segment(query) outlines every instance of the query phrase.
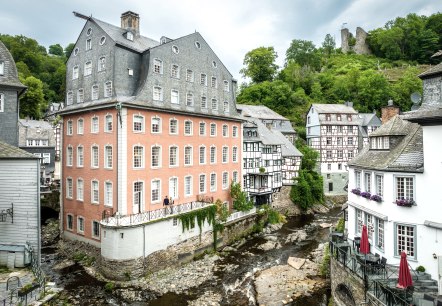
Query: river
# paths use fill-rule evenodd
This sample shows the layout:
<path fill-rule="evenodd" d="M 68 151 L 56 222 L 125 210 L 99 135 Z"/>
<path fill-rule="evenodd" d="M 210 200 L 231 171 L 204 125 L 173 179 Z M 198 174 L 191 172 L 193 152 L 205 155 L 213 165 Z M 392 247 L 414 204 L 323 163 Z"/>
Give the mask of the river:
<path fill-rule="evenodd" d="M 50 302 L 53 306 L 64 302 L 81 305 L 133 305 L 172 306 L 188 305 L 188 302 L 196 299 L 202 295 L 210 292 L 221 296 L 221 305 L 233 305 L 237 306 L 256 305 L 255 290 L 253 283 L 255 272 L 269 268 L 273 266 L 286 263 L 289 256 L 305 258 L 322 243 L 328 239 L 329 228 L 320 228 L 320 223 L 336 223 L 338 219 L 340 210 L 336 208 L 326 214 L 311 216 L 301 216 L 289 218 L 282 228 L 271 234 L 281 239 L 299 229 L 304 229 L 308 235 L 306 240 L 293 244 L 282 244 L 281 248 L 264 251 L 257 247 L 267 241 L 261 236 L 255 236 L 248 239 L 239 247 L 226 254 L 222 254 L 215 264 L 214 274 L 215 278 L 207 281 L 202 284 L 183 293 L 179 294 L 169 292 L 160 296 L 154 292 L 142 291 L 143 302 L 124 303 L 118 295 L 104 291 L 105 283 L 97 280 L 88 274 L 80 265 L 76 264 L 64 269 L 55 271 L 51 268 L 62 260 L 55 252 L 55 248 L 47 247 L 42 249 L 43 262 L 42 267 L 46 274 L 56 286 L 65 288 L 57 301 Z M 300 298 L 287 305 L 317 306 L 327 305 L 328 289 Z"/>

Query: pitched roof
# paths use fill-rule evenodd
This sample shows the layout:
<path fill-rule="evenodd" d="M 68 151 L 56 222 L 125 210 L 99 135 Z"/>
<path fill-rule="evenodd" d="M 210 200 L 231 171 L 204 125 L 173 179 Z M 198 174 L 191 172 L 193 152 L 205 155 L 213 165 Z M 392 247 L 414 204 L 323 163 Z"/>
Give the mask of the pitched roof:
<path fill-rule="evenodd" d="M 303 154 L 296 148 L 294 144 L 289 141 L 281 132 L 282 131 L 274 130 L 273 128 L 272 133 L 282 141 L 281 149 L 282 155 L 283 157 L 296 156 L 303 156 Z"/>
<path fill-rule="evenodd" d="M 316 112 L 320 114 L 323 113 L 334 113 L 353 114 L 357 114 L 358 112 L 352 107 L 342 104 L 312 104 L 311 108 L 314 108 Z"/>
<path fill-rule="evenodd" d="M 26 87 L 19 80 L 15 62 L 11 54 L 4 44 L 0 40 L 0 58 L 4 63 L 4 74 L 0 76 L 0 85 L 17 87 L 20 88 L 25 89 Z"/>
<path fill-rule="evenodd" d="M 245 117 L 249 117 L 261 119 L 286 120 L 288 121 L 288 119 L 279 114 L 267 107 L 263 105 L 254 105 L 236 104 L 237 108 L 241 115 Z"/>
<path fill-rule="evenodd" d="M 381 126 L 381 121 L 377 116 L 375 113 L 361 113 L 357 114 L 359 115 L 362 120 L 361 126 Z"/>
<path fill-rule="evenodd" d="M 37 159 L 40 158 L 19 148 L 5 143 L 0 141 L 0 159 Z"/>
<path fill-rule="evenodd" d="M 41 120 L 35 120 L 23 119 L 19 119 L 19 123 L 24 126 L 26 127 L 33 128 L 39 128 L 45 130 L 52 129 L 52 125 L 49 122 Z"/>
<path fill-rule="evenodd" d="M 91 17 L 90 19 L 92 20 L 99 26 L 118 44 L 141 53 L 148 49 L 153 47 L 159 45 L 159 42 L 155 40 L 141 35 L 135 34 L 133 41 L 126 39 L 123 35 L 128 31 L 122 28 L 105 22 L 95 18 Z"/>
<path fill-rule="evenodd" d="M 442 63 L 438 63 L 440 64 L 434 66 L 422 73 L 418 75 L 421 78 L 427 78 L 436 74 L 442 74 Z"/>
<path fill-rule="evenodd" d="M 398 116 L 395 117 L 372 133 L 370 137 L 377 136 L 385 136 L 396 137 L 398 142 L 395 146 L 388 150 L 382 150 L 370 149 L 369 146 L 364 147 L 361 152 L 348 163 L 349 166 L 384 171 L 417 172 L 423 172 L 424 161 L 423 154 L 423 138 L 422 127 L 418 124 L 403 120 Z M 404 132 L 399 132 L 400 129 Z"/>
<path fill-rule="evenodd" d="M 258 132 L 258 136 L 261 142 L 266 145 L 282 145 L 283 143 L 284 142 L 273 134 L 273 131 L 269 130 L 259 119 L 254 118 L 250 118 L 247 120 L 249 120 L 256 124 L 257 126 Z"/>

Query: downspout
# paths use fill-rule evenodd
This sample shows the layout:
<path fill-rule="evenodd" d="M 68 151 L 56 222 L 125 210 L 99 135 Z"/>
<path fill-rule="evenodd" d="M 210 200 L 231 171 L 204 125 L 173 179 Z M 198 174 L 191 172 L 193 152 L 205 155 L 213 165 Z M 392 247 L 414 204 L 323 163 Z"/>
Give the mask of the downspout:
<path fill-rule="evenodd" d="M 143 275 L 146 271 L 146 266 L 145 262 L 146 256 L 145 250 L 146 248 L 145 231 L 145 224 L 143 224 Z"/>
<path fill-rule="evenodd" d="M 37 175 L 37 228 L 38 232 L 37 237 L 37 248 L 38 264 L 40 267 L 41 261 L 41 211 L 40 190 L 40 159 L 38 159 L 37 162 L 37 170 L 38 168 Z"/>

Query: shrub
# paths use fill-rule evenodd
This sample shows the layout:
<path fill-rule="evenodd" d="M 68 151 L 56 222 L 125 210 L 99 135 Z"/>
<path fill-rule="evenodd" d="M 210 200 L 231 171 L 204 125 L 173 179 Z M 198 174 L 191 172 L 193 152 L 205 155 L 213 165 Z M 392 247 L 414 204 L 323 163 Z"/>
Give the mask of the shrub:
<path fill-rule="evenodd" d="M 323 252 L 323 257 L 320 269 L 320 274 L 325 277 L 329 276 L 330 272 L 330 255 L 329 244 L 325 245 Z"/>
<path fill-rule="evenodd" d="M 339 232 L 343 233 L 344 231 L 345 225 L 345 221 L 343 217 L 341 217 L 338 222 L 335 229 L 338 233 Z"/>
<path fill-rule="evenodd" d="M 260 167 L 259 170 L 260 173 L 265 173 L 265 168 L 264 167 Z"/>
<path fill-rule="evenodd" d="M 109 282 L 105 284 L 104 289 L 107 292 L 111 292 L 113 291 L 115 287 L 115 283 L 111 282 Z"/>
<path fill-rule="evenodd" d="M 417 267 L 416 270 L 417 272 L 421 272 L 424 273 L 426 269 L 421 265 Z"/>

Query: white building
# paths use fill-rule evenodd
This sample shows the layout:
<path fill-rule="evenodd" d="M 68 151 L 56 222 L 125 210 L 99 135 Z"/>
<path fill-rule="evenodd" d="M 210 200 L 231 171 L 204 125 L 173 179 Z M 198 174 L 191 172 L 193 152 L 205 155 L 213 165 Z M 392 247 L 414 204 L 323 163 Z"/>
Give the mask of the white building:
<path fill-rule="evenodd" d="M 389 264 L 399 264 L 401 251 L 408 252 L 408 261 L 412 268 L 423 265 L 432 278 L 439 281 L 439 294 L 442 294 L 442 242 L 440 238 L 442 227 L 442 194 L 439 190 L 442 177 L 442 98 L 441 94 L 442 80 L 442 64 L 440 64 L 420 75 L 424 83 L 424 96 L 422 106 L 417 110 L 395 117 L 370 135 L 370 147 L 365 147 L 360 154 L 349 162 L 348 221 L 346 225 L 350 239 L 360 235 L 362 224 L 366 224 L 369 230 L 370 251 L 384 256 Z"/>

